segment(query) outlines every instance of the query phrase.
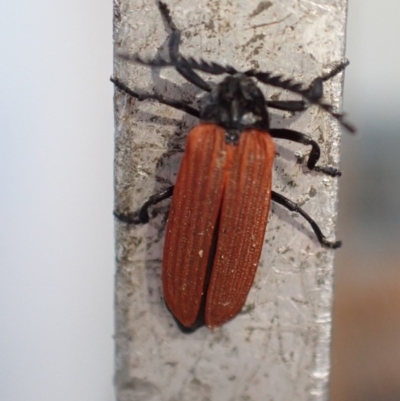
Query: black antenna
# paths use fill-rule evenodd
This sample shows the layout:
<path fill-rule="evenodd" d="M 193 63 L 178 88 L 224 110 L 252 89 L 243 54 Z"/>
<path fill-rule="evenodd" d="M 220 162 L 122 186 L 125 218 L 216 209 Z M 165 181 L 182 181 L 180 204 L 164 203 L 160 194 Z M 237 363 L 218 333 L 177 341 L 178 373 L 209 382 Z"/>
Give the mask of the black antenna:
<path fill-rule="evenodd" d="M 310 103 L 319 106 L 333 117 L 351 133 L 355 133 L 357 129 L 344 120 L 345 115 L 334 111 L 334 106 L 321 100 L 321 96 L 315 94 L 314 86 L 307 87 L 291 78 L 287 78 L 282 75 L 269 72 L 263 72 L 252 69 L 242 72 L 238 71 L 233 67 L 228 65 L 224 65 L 214 62 L 208 62 L 203 59 L 197 60 L 191 57 L 187 58 L 180 56 L 173 60 L 166 60 L 165 58 L 157 57 L 151 60 L 142 57 L 137 54 L 132 55 L 124 54 L 119 54 L 119 57 L 128 61 L 152 67 L 171 67 L 197 70 L 214 75 L 228 74 L 232 75 L 241 73 L 249 77 L 253 77 L 262 83 L 284 89 L 300 95 Z M 332 71 L 320 78 L 320 82 L 325 81 L 343 70 L 348 63 L 347 60 Z"/>

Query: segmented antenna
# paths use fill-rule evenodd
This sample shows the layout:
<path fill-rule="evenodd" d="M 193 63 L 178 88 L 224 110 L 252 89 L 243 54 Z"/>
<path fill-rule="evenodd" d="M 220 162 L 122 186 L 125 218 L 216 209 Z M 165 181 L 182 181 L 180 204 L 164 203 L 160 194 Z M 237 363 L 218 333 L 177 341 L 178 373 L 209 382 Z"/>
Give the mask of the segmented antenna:
<path fill-rule="evenodd" d="M 345 115 L 341 113 L 336 112 L 333 106 L 314 96 L 309 88 L 291 78 L 287 78 L 282 75 L 269 72 L 263 72 L 252 69 L 242 72 L 238 71 L 233 67 L 228 65 L 224 65 L 214 62 L 208 62 L 203 59 L 197 60 L 191 57 L 186 58 L 179 55 L 176 59 L 170 60 L 157 56 L 153 59 L 143 58 L 137 54 L 132 55 L 124 54 L 118 56 L 128 61 L 137 63 L 143 65 L 154 67 L 171 67 L 197 70 L 214 75 L 228 74 L 232 75 L 241 73 L 249 77 L 253 77 L 262 83 L 284 89 L 300 95 L 310 103 L 319 106 L 333 117 L 344 127 L 352 133 L 356 132 L 355 128 L 350 124 L 344 120 Z M 327 80 L 333 75 L 330 73 L 323 77 L 323 81 Z"/>

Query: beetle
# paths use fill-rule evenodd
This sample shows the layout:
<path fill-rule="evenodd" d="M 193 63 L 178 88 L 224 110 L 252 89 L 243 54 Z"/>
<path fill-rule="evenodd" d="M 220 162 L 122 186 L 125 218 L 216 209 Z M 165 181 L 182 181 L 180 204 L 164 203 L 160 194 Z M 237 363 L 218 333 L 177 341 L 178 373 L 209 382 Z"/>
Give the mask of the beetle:
<path fill-rule="evenodd" d="M 200 123 L 189 132 L 183 157 L 175 185 L 151 196 L 138 211 L 125 213 L 116 211 L 115 216 L 122 222 L 130 224 L 144 224 L 150 220 L 148 208 L 172 196 L 166 231 L 163 255 L 162 282 L 165 303 L 183 330 L 192 331 L 203 325 L 213 329 L 227 322 L 241 311 L 253 282 L 262 249 L 271 200 L 304 217 L 311 226 L 319 242 L 325 247 L 335 249 L 341 245 L 340 241 L 328 241 L 313 219 L 295 203 L 271 189 L 273 163 L 275 155 L 274 137 L 312 146 L 306 167 L 332 177 L 340 176 L 340 171 L 334 167 L 317 165 L 320 155 L 319 145 L 309 136 L 291 129 L 270 129 L 268 107 L 294 112 L 304 111 L 311 104 L 315 104 L 327 111 L 351 132 L 355 129 L 329 104 L 322 101 L 324 82 L 341 72 L 348 64 L 347 60 L 337 63 L 330 72 L 315 79 L 308 87 L 280 75 L 252 70 L 241 72 L 230 66 L 183 57 L 179 51 L 181 33 L 173 21 L 167 5 L 159 0 L 158 8 L 170 31 L 168 43 L 168 57 L 143 58 L 138 55 L 119 54 L 122 59 L 151 67 L 173 67 L 188 81 L 208 93 L 200 111 L 186 102 L 130 88 L 117 78 L 111 78 L 117 89 L 140 101 L 151 99 L 185 112 L 199 119 Z M 274 86 L 302 95 L 302 101 L 278 101 L 267 100 L 256 82 Z M 196 71 L 225 76 L 221 82 L 215 85 L 204 80 Z"/>

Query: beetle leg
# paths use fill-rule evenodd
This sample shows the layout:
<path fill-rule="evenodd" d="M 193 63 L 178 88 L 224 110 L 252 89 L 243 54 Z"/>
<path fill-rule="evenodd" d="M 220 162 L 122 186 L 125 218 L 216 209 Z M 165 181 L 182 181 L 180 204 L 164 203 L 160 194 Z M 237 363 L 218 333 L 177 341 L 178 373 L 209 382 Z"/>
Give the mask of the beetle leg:
<path fill-rule="evenodd" d="M 321 245 L 333 249 L 339 248 L 341 245 L 341 241 L 336 241 L 334 242 L 328 241 L 317 224 L 304 210 L 295 203 L 282 195 L 273 191 L 272 190 L 271 196 L 271 200 L 285 207 L 290 211 L 299 213 L 302 216 L 308 221 L 317 237 L 317 238 Z"/>
<path fill-rule="evenodd" d="M 316 141 L 315 141 L 308 136 L 302 133 L 293 130 L 285 129 L 270 129 L 269 132 L 273 138 L 285 139 L 306 145 L 311 145 L 312 147 L 311 151 L 308 157 L 307 163 L 307 167 L 311 170 L 318 171 L 333 177 L 341 176 L 341 172 L 337 169 L 333 167 L 327 166 L 315 166 L 320 157 L 320 148 Z"/>
<path fill-rule="evenodd" d="M 268 107 L 286 111 L 294 112 L 298 112 L 306 110 L 309 106 L 305 102 L 301 100 L 299 101 L 290 101 L 292 100 L 284 101 L 275 101 L 269 100 L 266 102 Z"/>
<path fill-rule="evenodd" d="M 115 78 L 111 77 L 110 79 L 118 89 L 132 97 L 133 97 L 141 101 L 149 99 L 153 99 L 159 102 L 159 103 L 167 105 L 174 108 L 185 112 L 197 118 L 200 118 L 200 113 L 198 110 L 183 102 L 168 98 L 158 94 L 139 93 L 129 88 L 122 82 Z"/>
<path fill-rule="evenodd" d="M 167 188 L 149 197 L 149 198 L 143 205 L 140 209 L 134 212 L 130 213 L 121 213 L 114 211 L 114 216 L 120 221 L 129 224 L 137 225 L 138 224 L 143 224 L 148 223 L 150 219 L 149 217 L 148 208 L 151 206 L 155 205 L 164 200 L 171 197 L 173 193 L 174 187 L 175 186 L 171 186 Z"/>

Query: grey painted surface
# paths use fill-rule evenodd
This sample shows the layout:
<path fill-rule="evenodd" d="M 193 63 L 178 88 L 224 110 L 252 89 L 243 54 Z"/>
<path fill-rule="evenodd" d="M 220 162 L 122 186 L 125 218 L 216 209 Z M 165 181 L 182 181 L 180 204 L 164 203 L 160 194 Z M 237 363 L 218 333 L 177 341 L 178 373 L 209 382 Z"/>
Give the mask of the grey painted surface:
<path fill-rule="evenodd" d="M 272 206 L 263 252 L 255 281 L 242 314 L 213 333 L 204 327 L 190 336 L 180 333 L 162 300 L 160 275 L 164 224 L 168 201 L 158 208 L 160 213 L 146 226 L 134 228 L 117 223 L 116 326 L 116 387 L 119 401 L 144 400 L 222 400 L 323 400 L 327 398 L 331 320 L 333 251 L 322 249 L 305 222 L 278 206 Z M 184 33 L 181 53 L 231 64 L 238 68 L 254 68 L 282 73 L 308 83 L 330 63 L 343 58 L 346 8 L 344 1 L 326 0 L 317 2 L 285 0 L 278 3 L 251 1 L 234 3 L 214 0 L 193 2 L 168 1 L 175 21 Z M 137 209 L 149 195 L 175 181 L 186 134 L 196 120 L 168 107 L 146 102 L 140 104 L 117 92 L 115 101 L 116 117 L 116 206 L 120 209 Z M 307 155 L 309 148 L 278 140 L 277 155 L 274 172 L 274 189 L 301 204 L 320 224 L 329 238 L 334 239 L 337 181 L 306 170 L 296 163 L 296 155 Z M 155 3 L 135 0 L 115 0 L 115 50 L 152 55 L 160 48 L 167 36 Z M 336 122 L 316 107 L 301 115 L 292 116 L 274 110 L 271 114 L 271 126 L 295 129 L 313 136 L 323 148 L 322 162 L 337 165 L 340 131 Z M 160 92 L 172 97 L 201 100 L 201 95 L 172 70 L 153 71 L 116 59 L 115 75 L 131 86 Z M 341 80 L 339 76 L 326 89 L 326 98 L 338 106 L 341 96 Z M 268 87 L 267 97 L 296 98 L 290 94 Z"/>

